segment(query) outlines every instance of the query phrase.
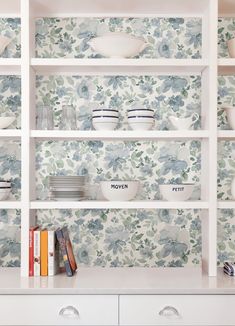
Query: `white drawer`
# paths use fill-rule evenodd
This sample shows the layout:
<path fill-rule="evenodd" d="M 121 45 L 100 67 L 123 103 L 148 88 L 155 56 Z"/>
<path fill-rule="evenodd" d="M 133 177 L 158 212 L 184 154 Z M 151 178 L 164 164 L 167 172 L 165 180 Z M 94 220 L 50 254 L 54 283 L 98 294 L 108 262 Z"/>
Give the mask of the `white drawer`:
<path fill-rule="evenodd" d="M 118 325 L 118 297 L 114 295 L 34 295 L 0 295 L 0 325 Z M 76 312 L 73 308 L 76 309 L 79 315 L 77 317 Z M 67 307 L 71 308 L 63 309 Z"/>
<path fill-rule="evenodd" d="M 120 324 L 123 325 L 235 325 L 235 296 L 231 295 L 122 295 L 120 298 Z M 179 316 L 176 315 L 178 310 Z"/>

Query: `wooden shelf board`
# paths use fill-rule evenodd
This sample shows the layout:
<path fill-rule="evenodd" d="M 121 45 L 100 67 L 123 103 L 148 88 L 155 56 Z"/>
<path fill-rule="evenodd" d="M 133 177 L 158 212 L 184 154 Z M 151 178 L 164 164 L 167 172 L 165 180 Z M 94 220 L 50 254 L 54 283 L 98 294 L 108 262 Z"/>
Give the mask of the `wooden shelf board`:
<path fill-rule="evenodd" d="M 3 75 L 9 75 L 7 74 L 15 75 L 19 75 L 21 72 L 21 59 L 13 58 L 0 58 L 0 74 Z"/>
<path fill-rule="evenodd" d="M 34 294 L 52 295 L 117 295 L 121 294 L 126 295 L 177 295 L 175 294 L 190 295 L 235 294 L 235 278 L 225 275 L 222 268 L 218 268 L 218 273 L 217 277 L 208 277 L 202 270 L 201 266 L 193 267 L 158 267 L 154 268 L 132 267 L 102 267 L 79 267 L 76 273 L 73 277 L 67 277 L 65 273 L 59 274 L 52 277 L 32 277 L 28 278 L 20 276 L 20 268 L 0 268 L 0 295 L 10 295 L 14 294 L 23 295 L 36 295 Z"/>
<path fill-rule="evenodd" d="M 0 129 L 0 138 L 8 139 L 15 138 L 20 138 L 21 136 L 21 130 L 11 129 Z"/>
<path fill-rule="evenodd" d="M 54 139 L 79 139 L 83 140 L 104 139 L 110 140 L 115 139 L 125 139 L 130 140 L 134 139 L 141 140 L 159 140 L 163 139 L 170 140 L 181 140 L 207 138 L 209 137 L 209 132 L 205 130 L 201 130 L 173 131 L 157 131 L 152 130 L 143 132 L 141 131 L 122 131 L 118 130 L 114 131 L 97 131 L 93 130 L 89 131 L 72 131 L 52 130 L 54 131 L 46 130 L 31 130 L 31 137 L 38 138 L 43 140 Z"/>
<path fill-rule="evenodd" d="M 197 59 L 105 59 L 72 59 L 68 58 L 58 59 L 45 59 L 33 58 L 31 61 L 31 65 L 37 74 L 46 74 L 44 75 L 65 73 L 72 74 L 84 74 L 88 75 L 107 74 L 127 74 L 135 75 L 148 74 L 152 75 L 169 74 L 182 74 L 186 75 L 191 74 L 200 74 L 208 65 L 207 60 Z"/>
<path fill-rule="evenodd" d="M 31 201 L 31 209 L 70 209 L 68 208 L 75 209 L 180 209 L 178 208 L 185 209 L 208 209 L 209 205 L 208 202 L 202 201 L 189 201 L 179 202 L 157 201 L 66 201 L 61 202 L 57 201 Z"/>
<path fill-rule="evenodd" d="M 231 200 L 225 200 L 223 201 L 218 201 L 218 208 L 221 209 L 235 209 L 235 201 Z"/>
<path fill-rule="evenodd" d="M 82 16 L 83 14 L 94 13 L 94 15 L 104 15 L 108 13 L 113 16 L 122 15 L 128 15 L 132 17 L 140 13 L 143 15 L 154 13 L 156 16 L 160 14 L 169 14 L 169 7 L 170 9 L 171 16 L 175 17 L 177 14 L 194 16 L 198 14 L 203 15 L 208 5 L 208 0 L 182 0 L 178 1 L 172 0 L 144 0 L 146 1 L 138 0 L 128 0 L 130 1 L 122 0 L 117 1 L 103 0 L 68 0 L 64 1 L 60 0 L 35 0 L 31 1 L 33 6 L 35 16 L 68 16 Z"/>
<path fill-rule="evenodd" d="M 21 207 L 21 202 L 19 201 L 12 201 L 8 200 L 10 201 L 0 201 L 0 209 L 20 209 Z"/>
<path fill-rule="evenodd" d="M 235 140 L 235 130 L 221 130 L 219 131 L 218 132 L 218 137 L 220 140 L 233 139 Z"/>

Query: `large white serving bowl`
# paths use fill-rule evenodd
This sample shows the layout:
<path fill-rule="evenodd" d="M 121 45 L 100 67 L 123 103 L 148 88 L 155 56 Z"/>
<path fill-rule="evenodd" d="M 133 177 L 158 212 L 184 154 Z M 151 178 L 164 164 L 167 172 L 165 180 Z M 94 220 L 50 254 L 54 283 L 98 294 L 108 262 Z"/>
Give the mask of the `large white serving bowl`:
<path fill-rule="evenodd" d="M 0 201 L 2 201 L 8 199 L 9 195 L 11 191 L 11 188 L 8 188 L 4 189 L 0 189 Z"/>
<path fill-rule="evenodd" d="M 231 106 L 228 106 L 224 107 L 224 108 L 226 112 L 228 122 L 230 126 L 234 131 L 235 129 L 235 107 Z"/>
<path fill-rule="evenodd" d="M 173 184 L 161 184 L 160 186 L 159 184 L 160 191 L 163 198 L 164 199 L 168 201 L 184 201 L 188 200 L 191 196 L 194 188 L 194 184 L 179 184 L 177 185 Z"/>
<path fill-rule="evenodd" d="M 117 58 L 124 58 L 133 57 L 137 55 L 144 50 L 147 45 L 144 40 L 144 39 L 133 36 L 127 33 L 113 32 L 109 32 L 100 37 L 96 37 L 89 41 L 89 43 L 93 50 L 106 57 Z"/>
<path fill-rule="evenodd" d="M 233 38 L 229 40 L 228 39 L 227 44 L 230 58 L 235 58 L 235 38 Z"/>
<path fill-rule="evenodd" d="M 128 117 L 135 116 L 139 116 L 154 117 L 154 111 L 150 110 L 146 110 L 148 109 L 144 110 L 129 110 L 128 113 Z"/>
<path fill-rule="evenodd" d="M 11 39 L 7 37 L 0 35 L 0 56 L 4 51 L 7 46 L 8 46 L 11 41 Z"/>
<path fill-rule="evenodd" d="M 101 181 L 100 185 L 102 193 L 105 198 L 110 201 L 128 201 L 134 199 L 137 193 L 139 186 L 139 181 Z"/>
<path fill-rule="evenodd" d="M 4 129 L 11 125 L 15 120 L 15 117 L 10 116 L 8 117 L 0 117 L 0 129 Z"/>

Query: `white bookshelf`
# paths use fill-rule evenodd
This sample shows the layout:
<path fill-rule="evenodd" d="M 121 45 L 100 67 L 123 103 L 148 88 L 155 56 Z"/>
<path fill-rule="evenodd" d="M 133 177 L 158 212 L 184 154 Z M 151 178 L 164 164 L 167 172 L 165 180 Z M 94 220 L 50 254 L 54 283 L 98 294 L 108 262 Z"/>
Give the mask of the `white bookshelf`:
<path fill-rule="evenodd" d="M 130 208 L 157 209 L 166 208 L 199 209 L 203 209 L 202 228 L 202 262 L 203 268 L 209 276 L 216 276 L 217 270 L 217 208 L 235 208 L 234 202 L 217 202 L 217 143 L 219 139 L 234 139 L 234 131 L 221 131 L 217 133 L 217 73 L 235 73 L 235 62 L 231 59 L 223 59 L 217 60 L 217 21 L 219 15 L 235 12 L 235 1 L 227 0 L 164 0 L 121 0 L 117 1 L 109 0 L 19 0 L 9 0 L 0 5 L 0 16 L 21 17 L 22 51 L 22 59 L 0 59 L 0 74 L 7 74 L 11 72 L 21 73 L 22 83 L 22 131 L 2 131 L 0 135 L 3 139 L 10 137 L 21 139 L 22 167 L 22 193 L 20 202 L 1 202 L 0 206 L 8 208 L 21 208 L 22 213 L 21 230 L 21 276 L 28 276 L 28 230 L 30 225 L 34 223 L 36 209 L 49 209 L 72 208 L 77 209 Z M 34 175 L 35 169 L 34 154 L 35 140 L 58 140 L 76 139 L 86 140 L 103 139 L 112 140 L 121 139 L 130 140 L 134 139 L 147 140 L 185 140 L 200 139 L 202 146 L 201 187 L 201 200 L 181 202 L 149 201 L 114 202 L 99 201 L 69 202 L 43 201 L 36 201 Z M 105 75 L 110 73 L 115 74 L 135 75 L 148 74 L 156 75 L 169 74 L 187 75 L 194 74 L 202 76 L 201 114 L 203 118 L 202 130 L 176 131 L 149 131 L 141 135 L 135 131 L 123 131 L 117 130 L 112 132 L 90 131 L 63 131 L 59 130 L 47 131 L 35 130 L 35 74 Z M 203 32 L 202 59 L 102 59 L 39 59 L 34 57 L 34 23 L 36 17 L 202 17 Z M 21 13 L 19 5 L 21 1 Z"/>

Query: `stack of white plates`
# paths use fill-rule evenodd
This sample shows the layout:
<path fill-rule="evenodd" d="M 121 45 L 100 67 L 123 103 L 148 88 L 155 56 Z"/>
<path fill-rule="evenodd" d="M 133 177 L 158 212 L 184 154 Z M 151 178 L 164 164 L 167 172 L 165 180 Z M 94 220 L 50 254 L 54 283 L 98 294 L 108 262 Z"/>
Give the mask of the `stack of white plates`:
<path fill-rule="evenodd" d="M 101 107 L 103 108 L 94 109 L 92 113 L 92 119 L 93 127 L 97 130 L 113 130 L 117 127 L 119 120 L 119 114 L 118 110 L 114 109 L 105 108 Z"/>
<path fill-rule="evenodd" d="M 0 181 L 0 200 L 4 200 L 8 199 L 9 195 L 11 191 L 11 182 L 7 181 Z"/>
<path fill-rule="evenodd" d="M 128 110 L 128 123 L 132 130 L 148 130 L 152 129 L 153 126 L 155 121 L 154 120 L 154 112 L 152 109 L 138 108 L 133 108 Z"/>
<path fill-rule="evenodd" d="M 85 199 L 86 193 L 86 176 L 51 176 L 49 179 L 50 195 L 51 199 L 57 200 L 60 201 L 72 201 L 81 200 Z"/>

